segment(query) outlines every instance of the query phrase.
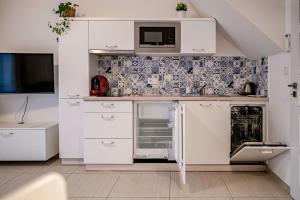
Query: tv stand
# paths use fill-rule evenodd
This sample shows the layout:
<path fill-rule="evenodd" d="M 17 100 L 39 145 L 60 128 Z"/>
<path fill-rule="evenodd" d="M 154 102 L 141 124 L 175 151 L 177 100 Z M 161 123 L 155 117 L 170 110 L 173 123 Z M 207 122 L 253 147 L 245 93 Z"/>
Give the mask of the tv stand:
<path fill-rule="evenodd" d="M 58 154 L 59 150 L 58 129 L 58 123 L 43 122 L 27 123 L 20 124 L 13 122 L 0 122 L 0 161 L 44 161 Z"/>

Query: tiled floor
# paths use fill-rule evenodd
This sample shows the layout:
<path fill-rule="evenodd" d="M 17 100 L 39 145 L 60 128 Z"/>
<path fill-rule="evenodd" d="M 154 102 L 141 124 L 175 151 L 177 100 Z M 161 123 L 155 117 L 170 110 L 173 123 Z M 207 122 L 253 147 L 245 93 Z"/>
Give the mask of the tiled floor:
<path fill-rule="evenodd" d="M 278 200 L 286 200 L 290 199 L 287 191 L 268 174 L 260 172 L 238 172 L 234 173 L 228 172 L 195 172 L 187 173 L 187 184 L 182 186 L 179 174 L 174 172 L 103 172 L 99 171 L 95 172 L 86 172 L 84 166 L 62 166 L 59 159 L 53 159 L 45 163 L 38 162 L 36 163 L 6 163 L 0 162 L 0 198 L 6 194 L 43 174 L 54 171 L 62 174 L 65 178 L 67 183 L 69 196 L 71 200 L 124 200 L 128 199 L 141 200 L 165 200 L 169 199 L 178 200 L 203 200 L 207 199 L 214 200 L 269 200 L 273 199 Z"/>

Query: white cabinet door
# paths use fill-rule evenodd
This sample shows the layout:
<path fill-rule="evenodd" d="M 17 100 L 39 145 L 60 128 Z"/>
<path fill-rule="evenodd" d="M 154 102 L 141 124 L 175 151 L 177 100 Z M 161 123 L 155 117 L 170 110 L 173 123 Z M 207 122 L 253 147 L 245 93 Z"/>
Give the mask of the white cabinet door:
<path fill-rule="evenodd" d="M 45 130 L 25 129 L 0 129 L 0 161 L 22 161 L 27 160 L 31 161 L 38 160 L 47 160 L 46 155 L 46 143 L 45 145 L 46 137 Z"/>
<path fill-rule="evenodd" d="M 89 24 L 89 49 L 114 50 L 134 50 L 134 21 L 90 21 Z"/>
<path fill-rule="evenodd" d="M 187 164 L 230 164 L 230 109 L 229 102 L 190 101 L 185 103 L 186 107 L 186 152 L 186 160 Z"/>
<path fill-rule="evenodd" d="M 70 26 L 70 30 L 64 35 L 60 38 L 59 45 L 59 98 L 79 98 L 89 95 L 89 64 L 88 41 L 88 21 L 72 21 Z"/>
<path fill-rule="evenodd" d="M 200 21 L 182 21 L 181 24 L 181 53 L 194 54 L 212 54 L 216 53 L 216 21 L 214 20 L 202 20 Z"/>
<path fill-rule="evenodd" d="M 177 162 L 183 184 L 187 183 L 186 182 L 186 162 L 185 158 L 186 158 L 185 154 L 186 144 L 186 117 L 185 113 L 186 113 L 185 109 L 185 104 L 181 102 L 177 104 L 176 115 L 175 129 L 177 133 L 176 135 L 176 139 L 175 143 L 176 147 L 176 153 L 175 157 Z"/>
<path fill-rule="evenodd" d="M 60 158 L 83 158 L 83 144 L 82 121 L 82 117 L 81 108 L 82 100 L 78 99 L 59 99 L 59 132 L 60 138 L 59 136 L 60 150 Z"/>

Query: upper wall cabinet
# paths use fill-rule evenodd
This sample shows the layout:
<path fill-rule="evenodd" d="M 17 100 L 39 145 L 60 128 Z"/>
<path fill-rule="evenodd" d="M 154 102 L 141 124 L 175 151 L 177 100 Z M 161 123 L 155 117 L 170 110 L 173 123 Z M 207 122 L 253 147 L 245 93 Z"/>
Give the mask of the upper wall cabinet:
<path fill-rule="evenodd" d="M 181 53 L 194 54 L 215 54 L 216 52 L 216 22 L 213 18 L 208 20 L 190 21 L 182 21 L 181 24 Z"/>
<path fill-rule="evenodd" d="M 89 49 L 114 50 L 134 50 L 134 21 L 90 21 L 89 24 Z"/>

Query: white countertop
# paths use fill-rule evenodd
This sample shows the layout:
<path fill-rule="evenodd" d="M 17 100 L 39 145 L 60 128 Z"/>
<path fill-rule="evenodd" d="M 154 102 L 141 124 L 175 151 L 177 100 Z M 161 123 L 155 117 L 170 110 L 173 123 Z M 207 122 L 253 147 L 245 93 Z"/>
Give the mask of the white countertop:
<path fill-rule="evenodd" d="M 268 97 L 250 96 L 200 96 L 132 96 L 112 97 L 100 97 L 90 96 L 88 97 L 84 97 L 83 100 L 86 101 L 263 101 L 268 102 Z"/>

